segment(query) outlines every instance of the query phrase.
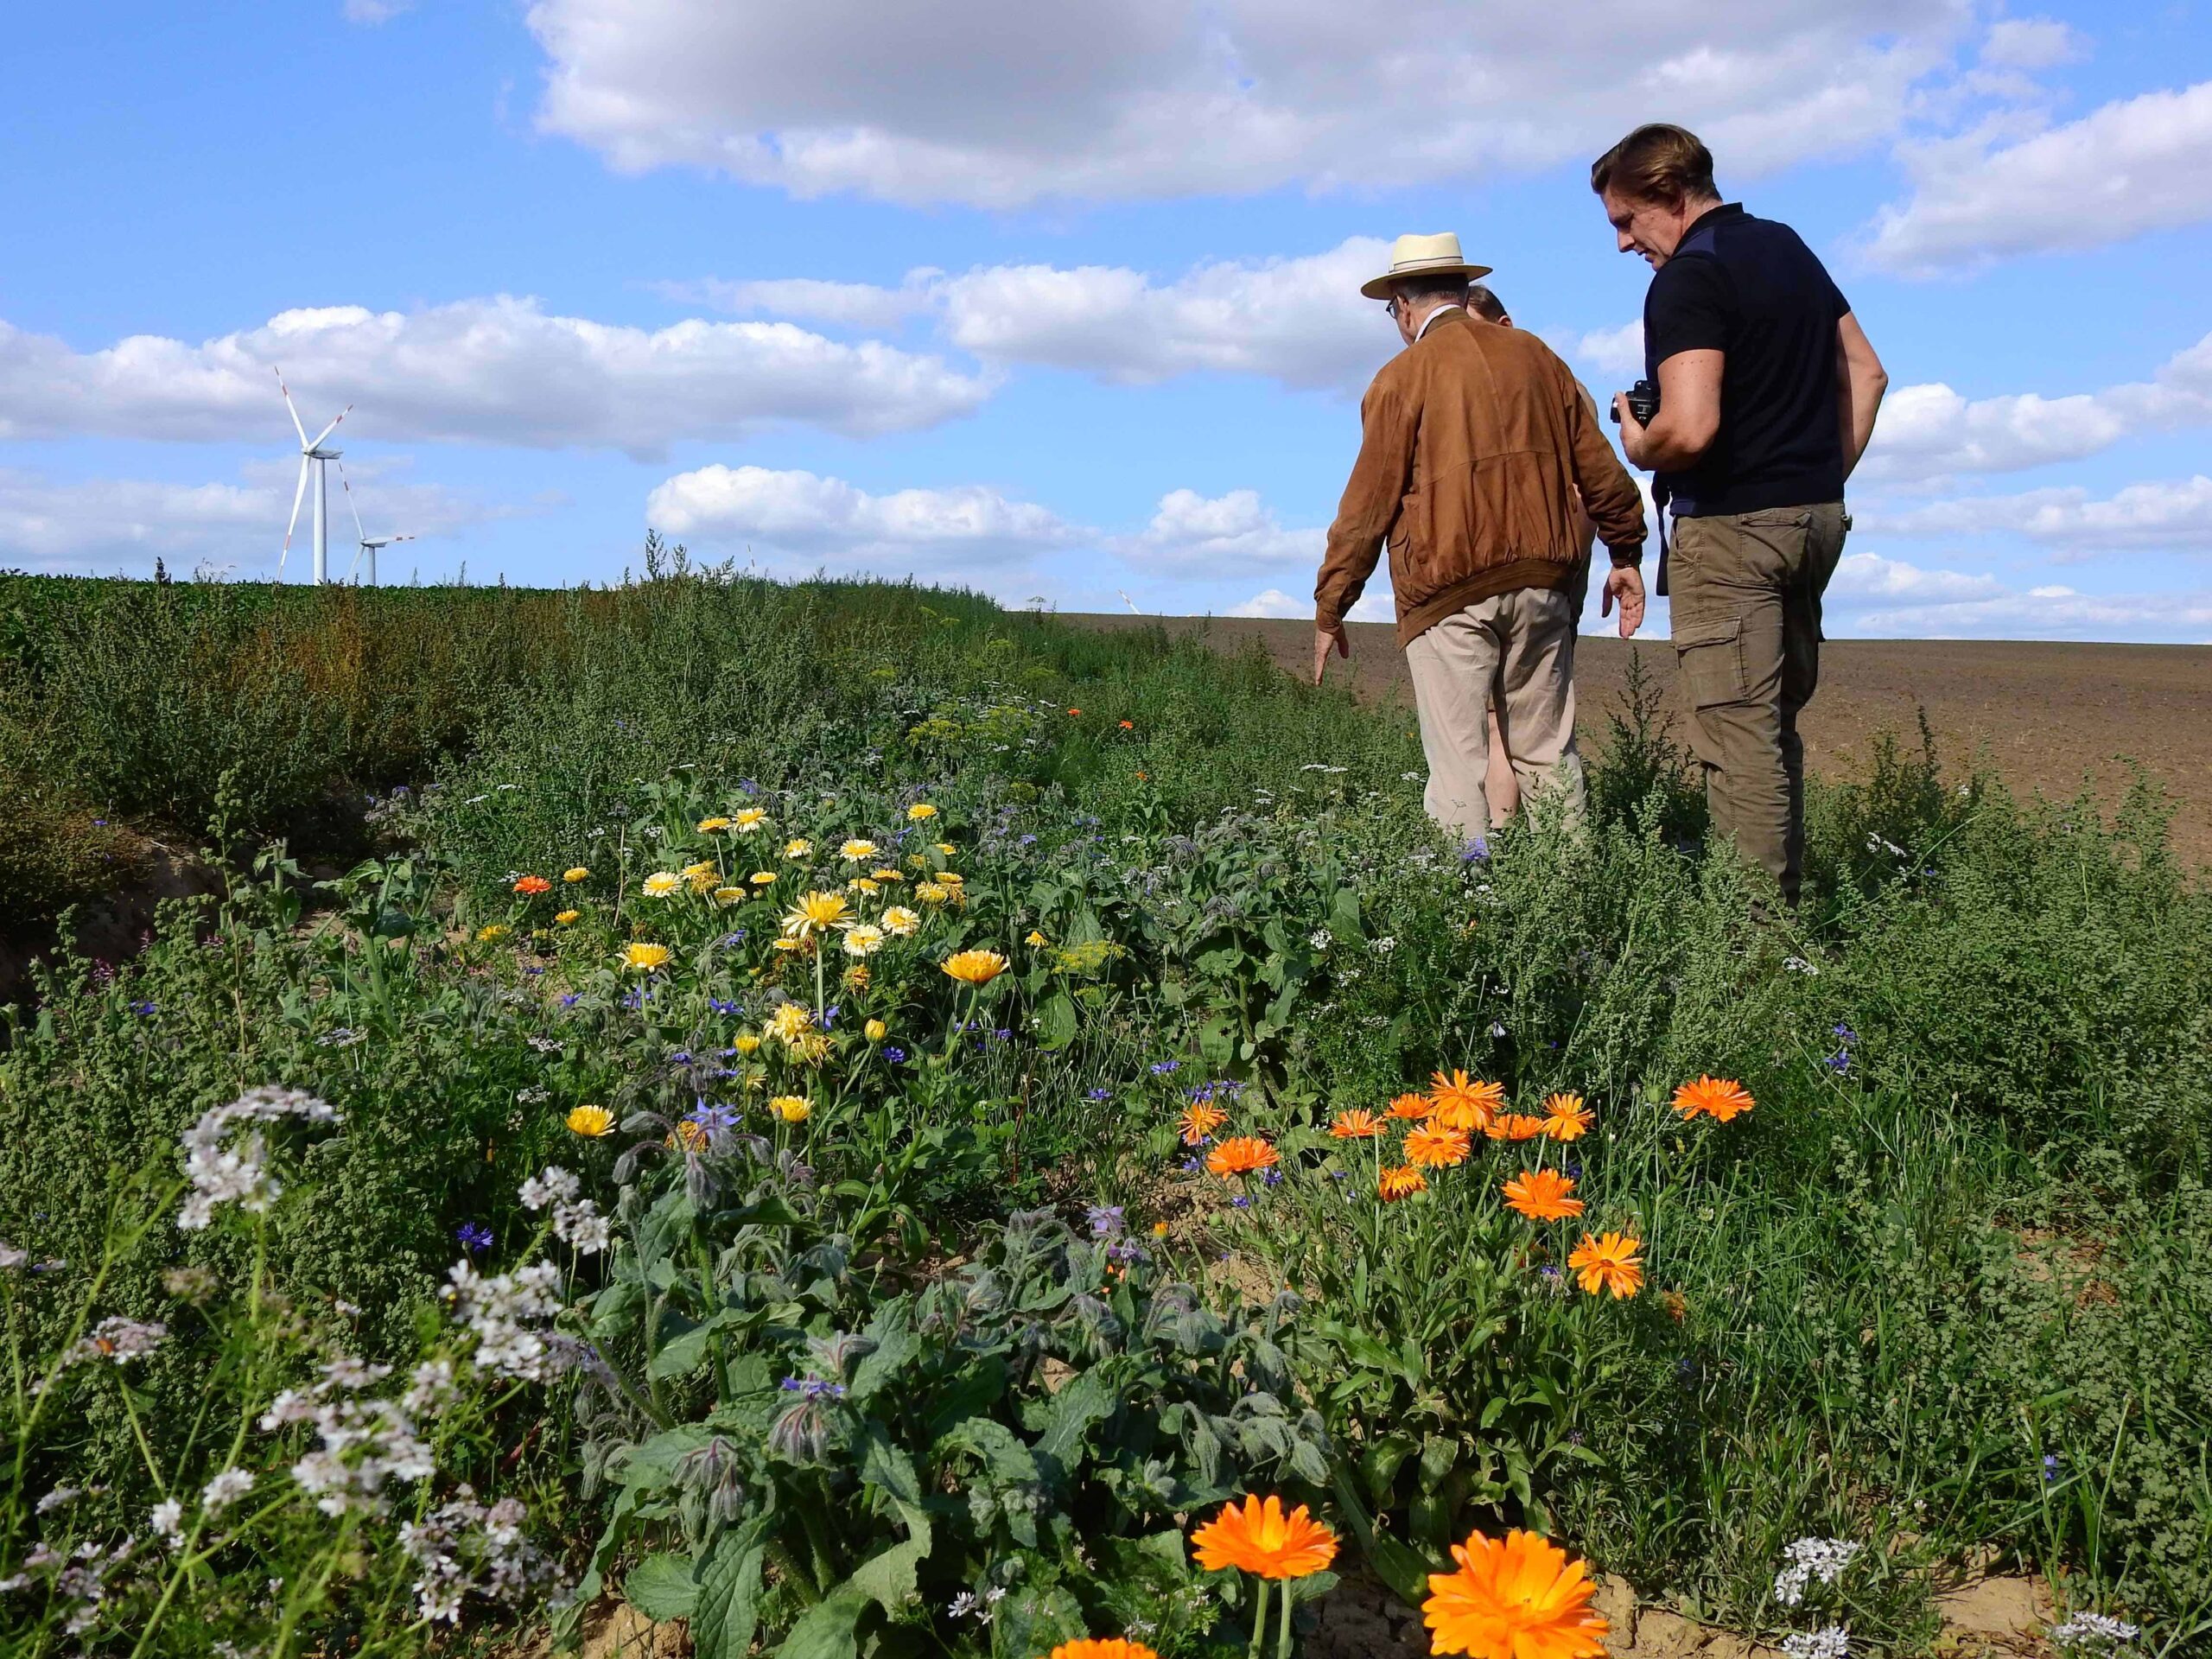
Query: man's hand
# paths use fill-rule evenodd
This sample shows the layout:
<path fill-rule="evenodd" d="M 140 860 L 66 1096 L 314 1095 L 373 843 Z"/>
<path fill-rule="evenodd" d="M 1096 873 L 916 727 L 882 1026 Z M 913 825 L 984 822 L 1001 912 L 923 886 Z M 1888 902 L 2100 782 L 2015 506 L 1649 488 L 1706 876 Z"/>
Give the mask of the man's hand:
<path fill-rule="evenodd" d="M 1611 615 L 1616 599 L 1620 606 L 1619 636 L 1624 639 L 1632 637 L 1640 627 L 1645 613 L 1646 595 L 1640 569 L 1634 565 L 1614 566 L 1608 573 L 1603 586 L 1601 600 L 1601 618 Z"/>
<path fill-rule="evenodd" d="M 1651 470 L 1642 452 L 1646 429 L 1637 418 L 1630 404 L 1628 392 L 1616 392 L 1612 407 L 1619 427 L 1621 450 L 1631 466 Z"/>
<path fill-rule="evenodd" d="M 1351 656 L 1348 636 L 1340 623 L 1334 630 L 1318 627 L 1315 632 L 1313 680 L 1317 686 L 1322 683 L 1325 666 L 1332 644 L 1339 655 L 1348 659 Z"/>

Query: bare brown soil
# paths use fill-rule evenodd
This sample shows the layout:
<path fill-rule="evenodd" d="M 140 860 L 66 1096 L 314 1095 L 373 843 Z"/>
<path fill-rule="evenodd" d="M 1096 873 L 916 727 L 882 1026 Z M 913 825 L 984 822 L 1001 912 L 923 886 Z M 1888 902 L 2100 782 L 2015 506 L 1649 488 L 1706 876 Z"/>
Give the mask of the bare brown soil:
<path fill-rule="evenodd" d="M 1875 733 L 1885 729 L 1916 743 L 1916 709 L 1924 709 L 1948 772 L 1986 765 L 2017 791 L 2070 800 L 2086 786 L 2108 806 L 2120 798 L 2137 763 L 2175 802 L 2174 846 L 2189 862 L 2212 865 L 2212 646 L 2005 642 L 1839 640 L 1823 646 L 1821 689 L 1800 721 L 1812 768 L 1832 777 L 1863 775 Z M 1586 747 L 1621 702 L 1632 652 L 1666 692 L 1669 710 L 1675 713 L 1673 653 L 1665 639 L 1583 638 L 1578 651 L 1579 719 Z M 1109 630 L 1160 625 L 1175 632 L 1199 632 L 1224 651 L 1243 650 L 1256 641 L 1290 672 L 1311 672 L 1312 625 L 1294 620 L 1077 615 L 1065 620 Z M 1362 696 L 1412 702 L 1411 683 L 1389 626 L 1351 624 L 1352 660 L 1332 660 L 1331 677 L 1350 671 Z"/>

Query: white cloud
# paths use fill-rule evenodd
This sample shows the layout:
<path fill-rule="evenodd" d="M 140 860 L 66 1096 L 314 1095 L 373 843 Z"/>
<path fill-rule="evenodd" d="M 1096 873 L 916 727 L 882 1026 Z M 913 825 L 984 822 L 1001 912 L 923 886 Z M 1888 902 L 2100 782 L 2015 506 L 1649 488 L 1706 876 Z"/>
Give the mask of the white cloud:
<path fill-rule="evenodd" d="M 1287 620 L 1313 616 L 1315 604 L 1310 598 L 1300 600 L 1271 587 L 1230 608 L 1227 614 L 1235 618 Z"/>
<path fill-rule="evenodd" d="M 983 486 L 907 489 L 877 496 L 842 480 L 803 471 L 716 465 L 674 475 L 652 490 L 646 504 L 647 523 L 671 537 L 728 549 L 746 544 L 786 569 L 822 567 L 892 575 L 914 574 L 931 580 L 957 579 L 974 571 L 1013 566 L 1037 554 L 1090 540 L 1090 534 L 1039 505 L 1016 500 Z"/>
<path fill-rule="evenodd" d="M 48 569 L 98 572 L 124 566 L 149 569 L 157 555 L 181 577 L 201 560 L 220 561 L 266 575 L 275 570 L 296 481 L 296 465 L 249 464 L 242 484 L 212 482 L 198 484 L 115 478 L 63 481 L 26 469 L 0 468 L 0 559 Z M 492 518 L 516 516 L 517 509 L 488 507 L 437 486 L 409 483 L 391 475 L 397 468 L 353 472 L 365 525 L 373 534 L 400 531 L 425 537 L 445 536 Z M 331 480 L 331 556 L 340 575 L 353 558 L 356 537 L 335 477 Z M 307 571 L 309 503 L 304 506 L 286 574 Z M 386 553 L 387 576 L 408 550 Z"/>
<path fill-rule="evenodd" d="M 1640 318 L 1618 326 L 1549 340 L 1564 356 L 1619 379 L 1642 378 L 1645 358 L 1643 326 Z"/>
<path fill-rule="evenodd" d="M 1989 30 L 1980 55 L 1983 63 L 2030 72 L 2053 67 L 2078 60 L 2087 53 L 2084 41 L 2071 28 L 2061 22 L 2042 19 L 2006 19 L 1993 22 Z"/>
<path fill-rule="evenodd" d="M 945 334 L 951 342 L 990 362 L 1025 362 L 1081 371 L 1121 384 L 1148 384 L 1195 371 L 1256 374 L 1300 388 L 1359 389 L 1400 345 L 1381 307 L 1359 296 L 1358 285 L 1388 266 L 1388 243 L 1355 237 L 1323 254 L 1243 262 L 1212 261 L 1166 283 L 1125 267 L 1003 266 L 980 268 L 944 281 L 941 296 Z"/>
<path fill-rule="evenodd" d="M 848 327 L 888 327 L 935 306 L 941 271 L 931 267 L 909 271 L 899 288 L 807 277 L 735 281 L 709 278 L 657 283 L 656 291 L 680 302 L 697 303 L 736 315 L 763 315 L 796 318 Z"/>
<path fill-rule="evenodd" d="M 2107 104 L 2077 121 L 2016 139 L 2003 120 L 1966 137 L 1904 147 L 1899 153 L 1916 180 L 1913 197 L 1878 214 L 1866 251 L 1875 265 L 1910 276 L 1975 267 L 2006 256 L 2057 249 L 2074 251 L 2212 218 L 2212 80 L 2175 92 L 2158 91 Z"/>
<path fill-rule="evenodd" d="M 1855 636 L 1948 639 L 2101 639 L 2192 642 L 2212 639 L 2212 590 L 2158 594 L 2086 594 L 2065 585 L 2039 585 L 2024 591 L 2008 588 L 1994 576 L 1922 567 L 1861 553 L 1846 556 L 1827 594 L 1831 632 Z"/>
<path fill-rule="evenodd" d="M 2135 434 L 2212 423 L 2212 334 L 2164 364 L 2152 380 L 2056 398 L 2020 393 L 1971 400 L 1940 382 L 1892 391 L 1882 407 L 1874 437 L 1859 475 L 1867 480 L 1923 481 L 1956 474 L 2010 471 L 2082 458 Z"/>
<path fill-rule="evenodd" d="M 1287 566 L 1318 569 L 1325 538 L 1325 527 L 1285 530 L 1254 490 L 1241 488 L 1209 499 L 1189 489 L 1177 489 L 1162 497 L 1144 532 L 1116 542 L 1115 550 L 1135 565 L 1154 570 L 1211 578 Z"/>
<path fill-rule="evenodd" d="M 1995 577 L 1944 569 L 1929 569 L 1868 553 L 1855 553 L 1841 558 L 1827 592 L 1831 599 L 1847 607 L 1875 600 L 1946 603 L 1997 596 L 2005 591 Z"/>
<path fill-rule="evenodd" d="M 548 60 L 539 124 L 592 147 L 621 171 L 693 165 L 808 196 L 845 191 L 906 203 L 958 202 L 1004 208 L 1046 199 L 1124 199 L 1455 180 L 1588 156 L 1618 137 L 1637 111 L 1661 109 L 1702 132 L 1738 175 L 1864 147 L 1900 127 L 1924 78 L 1948 64 L 1978 10 L 1967 0 L 1713 0 L 1701 7 L 1498 0 L 1477 10 L 1452 0 L 1405 0 L 1383 28 L 1372 15 L 1323 0 L 1109 0 L 1041 11 L 1024 0 L 969 0 L 960 6 L 732 6 L 721 0 L 536 0 L 527 20 Z"/>
<path fill-rule="evenodd" d="M 413 9 L 416 0 L 342 0 L 341 14 L 346 22 L 363 26 L 378 26 Z"/>
<path fill-rule="evenodd" d="M 2212 550 L 2212 477 L 2198 474 L 2186 480 L 2148 481 L 2129 486 L 2101 500 L 2077 486 L 2057 487 L 2004 496 L 1965 497 L 1940 501 L 1899 514 L 1865 517 L 1863 527 L 1876 533 L 1915 536 L 2001 533 L 2023 536 L 2063 550 L 2063 556 L 2086 556 L 2101 551 L 2141 549 Z"/>
<path fill-rule="evenodd" d="M 134 336 L 82 354 L 60 340 L 0 326 L 0 438 L 86 434 L 189 440 L 289 437 L 271 370 L 281 364 L 304 418 L 324 420 L 350 399 L 358 406 L 350 428 L 378 438 L 482 442 L 543 448 L 607 447 L 651 458 L 674 439 L 738 436 L 773 423 L 801 423 L 859 435 L 931 426 L 970 411 L 989 394 L 989 382 L 877 341 L 836 342 L 788 323 L 683 321 L 657 331 L 546 314 L 529 298 L 469 299 L 406 314 L 340 307 L 287 310 L 261 327 L 195 344 L 157 336 Z"/>

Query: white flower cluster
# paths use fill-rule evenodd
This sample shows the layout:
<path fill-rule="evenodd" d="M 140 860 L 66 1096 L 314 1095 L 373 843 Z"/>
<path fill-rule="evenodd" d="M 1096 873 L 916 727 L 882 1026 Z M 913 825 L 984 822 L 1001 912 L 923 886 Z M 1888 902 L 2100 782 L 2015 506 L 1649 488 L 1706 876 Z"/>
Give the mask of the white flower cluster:
<path fill-rule="evenodd" d="M 41 1539 L 22 1560 L 22 1570 L 0 1580 L 0 1593 L 10 1593 L 28 1586 L 37 1576 L 49 1577 L 54 1593 L 78 1605 L 63 1626 L 65 1634 L 77 1637 L 96 1623 L 107 1594 L 106 1577 L 132 1554 L 137 1541 L 127 1539 L 113 1549 L 104 1553 L 97 1542 L 86 1540 L 66 1554 Z"/>
<path fill-rule="evenodd" d="M 1847 1659 L 1849 1649 L 1848 1634 L 1844 1626 L 1832 1624 L 1816 1631 L 1796 1634 L 1784 1638 L 1781 1650 L 1791 1659 Z"/>
<path fill-rule="evenodd" d="M 562 1307 L 556 1291 L 561 1274 L 551 1261 L 541 1261 L 504 1274 L 485 1276 L 465 1259 L 452 1265 L 445 1296 L 452 1305 L 455 1318 L 467 1325 L 478 1339 L 477 1363 L 493 1371 L 531 1382 L 544 1382 L 570 1363 L 572 1344 L 544 1328 Z"/>
<path fill-rule="evenodd" d="M 1864 1546 L 1853 1541 L 1805 1537 L 1784 1547 L 1785 1566 L 1774 1582 L 1774 1595 L 1782 1605 L 1793 1608 L 1800 1605 L 1809 1580 L 1816 1577 L 1824 1585 L 1834 1586 Z"/>
<path fill-rule="evenodd" d="M 382 1490 L 389 1480 L 415 1481 L 429 1478 L 436 1470 L 429 1448 L 416 1432 L 416 1414 L 437 1408 L 450 1393 L 451 1365 L 441 1361 L 417 1366 L 410 1389 L 399 1400 L 359 1397 L 355 1391 L 384 1380 L 391 1369 L 343 1356 L 325 1367 L 322 1380 L 309 1390 L 286 1389 L 279 1393 L 257 1424 L 266 1433 L 302 1421 L 315 1426 L 319 1445 L 293 1465 L 289 1473 L 299 1487 L 316 1497 L 318 1509 L 328 1516 L 380 1512 L 385 1505 Z"/>
<path fill-rule="evenodd" d="M 181 1210 L 176 1225 L 182 1230 L 200 1230 L 210 1225 L 217 1205 L 234 1201 L 249 1212 L 264 1211 L 282 1191 L 281 1185 L 267 1172 L 265 1140 L 257 1128 L 234 1143 L 226 1144 L 232 1128 L 241 1122 L 259 1124 L 296 1116 L 311 1123 L 328 1124 L 340 1121 L 337 1109 L 302 1091 L 265 1085 L 248 1090 L 236 1101 L 207 1112 L 180 1138 L 192 1191 Z"/>
<path fill-rule="evenodd" d="M 548 1165 L 539 1176 L 524 1180 L 518 1192 L 524 1206 L 534 1211 L 552 1206 L 552 1230 L 556 1237 L 586 1255 L 606 1250 L 611 1241 L 611 1225 L 591 1199 L 579 1198 L 580 1185 L 577 1177 L 558 1166 Z"/>
<path fill-rule="evenodd" d="M 251 1491 L 256 1478 L 250 1471 L 232 1467 L 220 1471 L 207 1482 L 201 1493 L 201 1505 L 209 1515 L 215 1515 Z"/>
<path fill-rule="evenodd" d="M 112 1316 L 100 1320 L 89 1335 L 78 1340 L 62 1354 L 61 1366 L 105 1361 L 120 1367 L 145 1357 L 166 1338 L 168 1328 L 159 1321 L 137 1321 L 120 1316 Z"/>
<path fill-rule="evenodd" d="M 2139 1627 L 2114 1617 L 2092 1612 L 2075 1613 L 2062 1624 L 2050 1627 L 2047 1633 L 2053 1642 L 2063 1647 L 2100 1641 L 2116 1645 L 2134 1639 L 2139 1633 Z"/>
<path fill-rule="evenodd" d="M 528 1510 L 518 1499 L 505 1498 L 486 1507 L 475 1502 L 472 1490 L 463 1485 L 455 1499 L 437 1508 L 422 1523 L 406 1522 L 400 1529 L 400 1545 L 421 1573 L 414 1586 L 421 1618 L 457 1624 L 465 1595 L 473 1593 L 499 1602 L 514 1603 L 553 1577 L 554 1565 L 523 1535 Z"/>

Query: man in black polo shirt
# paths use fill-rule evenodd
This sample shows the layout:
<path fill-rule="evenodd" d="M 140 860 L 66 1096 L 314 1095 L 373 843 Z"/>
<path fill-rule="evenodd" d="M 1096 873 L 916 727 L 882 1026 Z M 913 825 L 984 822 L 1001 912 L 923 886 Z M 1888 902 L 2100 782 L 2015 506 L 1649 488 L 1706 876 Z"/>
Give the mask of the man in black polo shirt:
<path fill-rule="evenodd" d="M 1787 900 L 1796 902 L 1802 873 L 1802 751 L 1796 719 L 1816 686 L 1822 593 L 1840 557 L 1846 530 L 1843 486 L 1869 442 L 1887 377 L 1847 302 L 1820 262 L 1791 229 L 1719 200 L 1707 146 L 1679 126 L 1641 126 L 1592 164 L 1592 179 L 1624 252 L 1640 253 L 1655 270 L 1643 315 L 1647 374 L 1660 388 L 1659 408 L 1648 425 L 1637 421 L 1624 393 L 1615 403 L 1627 458 L 1656 474 L 1654 494 L 1676 518 L 1671 556 L 1663 550 L 1658 591 L 1672 599 L 1672 632 L 1690 715 L 1691 745 L 1704 772 L 1713 831 L 1776 878 Z"/>

